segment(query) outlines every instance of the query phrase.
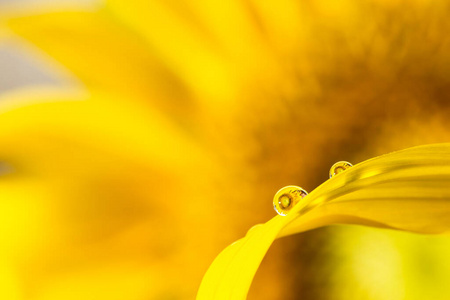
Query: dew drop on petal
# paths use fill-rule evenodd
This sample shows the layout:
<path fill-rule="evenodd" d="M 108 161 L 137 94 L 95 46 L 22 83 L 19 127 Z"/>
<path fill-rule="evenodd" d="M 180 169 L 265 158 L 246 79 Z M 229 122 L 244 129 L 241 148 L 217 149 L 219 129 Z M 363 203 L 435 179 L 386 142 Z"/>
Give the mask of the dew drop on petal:
<path fill-rule="evenodd" d="M 307 191 L 300 187 L 296 186 L 286 186 L 279 190 L 275 195 L 273 201 L 273 205 L 275 210 L 278 214 L 282 216 L 286 216 L 289 211 L 303 198 L 308 194 Z"/>
<path fill-rule="evenodd" d="M 330 169 L 329 175 L 330 177 L 331 178 L 336 175 L 348 169 L 353 166 L 352 164 L 346 161 L 340 161 L 333 164 L 333 165 Z"/>

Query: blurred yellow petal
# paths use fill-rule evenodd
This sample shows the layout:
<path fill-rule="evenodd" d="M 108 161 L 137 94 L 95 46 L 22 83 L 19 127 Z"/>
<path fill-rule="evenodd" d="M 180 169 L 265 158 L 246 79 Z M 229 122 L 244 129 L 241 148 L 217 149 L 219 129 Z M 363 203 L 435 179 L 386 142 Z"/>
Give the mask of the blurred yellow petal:
<path fill-rule="evenodd" d="M 140 162 L 151 160 L 153 164 L 165 165 L 169 163 L 182 165 L 191 164 L 200 157 L 193 154 L 200 149 L 171 122 L 156 111 L 144 110 L 136 104 L 117 101 L 115 96 L 98 95 L 93 97 L 76 99 L 71 93 L 64 98 L 55 98 L 51 95 L 41 100 L 23 101 L 19 98 L 34 92 L 26 90 L 16 94 L 5 96 L 10 101 L 0 104 L 0 112 L 3 111 L 0 119 L 1 155 L 26 156 L 31 154 L 25 146 L 33 145 L 34 149 L 33 155 L 49 156 L 48 150 L 58 151 L 49 147 L 49 143 L 54 142 L 62 143 L 63 140 L 71 140 L 80 142 L 94 148 L 101 148 L 111 153 L 127 155 Z M 193 156 L 191 161 L 186 160 L 184 155 L 175 149 L 181 145 L 187 146 L 187 151 L 192 151 Z M 23 107 L 14 108 L 18 103 L 22 103 Z M 70 99 L 73 101 L 60 101 L 65 99 Z M 24 104 L 31 101 L 31 105 Z"/>
<path fill-rule="evenodd" d="M 143 299 L 142 295 L 147 293 L 149 289 L 149 283 L 154 282 L 157 274 L 152 274 L 144 266 L 130 265 L 123 265 L 117 264 L 112 266 L 93 268 L 87 268 L 87 270 L 76 272 L 73 274 L 67 274 L 55 279 L 53 284 L 50 289 L 46 286 L 42 287 L 42 295 L 36 299 L 60 299 L 73 300 L 84 299 L 89 300 L 104 299 L 121 300 L 125 299 L 132 300 L 139 300 Z"/>
<path fill-rule="evenodd" d="M 253 277 L 263 257 L 275 238 L 296 233 L 326 225 L 339 223 L 356 224 L 424 233 L 442 233 L 450 231 L 450 158 L 450 144 L 435 144 L 412 148 L 378 157 L 361 163 L 330 179 L 316 189 L 292 209 L 286 217 L 277 216 L 265 224 L 250 231 L 246 237 L 225 249 L 215 260 L 206 274 L 199 289 L 197 299 L 245 299 Z"/>
<path fill-rule="evenodd" d="M 209 235 L 201 230 L 202 223 L 186 229 L 180 226 L 203 211 L 198 195 L 210 192 L 210 155 L 198 147 L 195 141 L 178 130 L 173 124 L 157 113 L 142 109 L 138 104 L 118 101 L 109 95 L 80 96 L 66 95 L 40 95 L 41 102 L 25 101 L 20 98 L 33 91 L 26 91 L 8 96 L 9 100 L 0 104 L 0 162 L 4 171 L 0 176 L 0 188 L 3 202 L 0 216 L 3 220 L 1 232 L 9 244 L 2 253 L 13 263 L 5 267 L 4 276 L 13 281 L 15 272 L 25 292 L 35 294 L 63 292 L 57 279 L 67 273 L 77 273 L 80 266 L 94 268 L 121 262 L 137 264 L 147 261 L 156 262 L 146 268 L 167 279 L 177 266 L 166 264 L 167 260 L 176 258 L 178 249 L 192 246 L 190 242 L 175 246 L 172 241 L 183 240 L 184 232 L 188 231 L 190 236 Z M 168 280 L 166 285 L 154 284 L 147 286 L 141 294 L 156 295 L 168 290 L 173 283 Z M 80 276 L 79 280 L 85 277 L 83 285 L 74 279 L 73 284 L 87 289 L 81 293 L 89 293 L 91 276 Z M 183 272 L 171 278 L 180 283 Z M 96 288 L 96 293 L 101 293 L 106 284 Z M 193 259 L 197 261 L 202 254 L 194 254 Z M 116 280 L 125 280 L 126 272 Z M 176 202 L 179 197 L 187 200 L 183 202 Z M 196 174 L 187 179 L 185 174 Z M 122 290 L 118 284 L 113 290 Z"/>
<path fill-rule="evenodd" d="M 59 12 L 11 18 L 8 22 L 8 26 L 16 33 L 45 51 L 54 59 L 60 62 L 86 84 L 89 89 L 97 89 L 124 95 L 126 101 L 132 101 L 137 98 L 149 104 L 163 109 L 172 114 L 187 116 L 193 109 L 188 90 L 180 79 L 178 74 L 166 66 L 164 62 L 154 55 L 154 51 L 143 41 L 140 35 L 124 26 L 105 11 L 90 12 L 86 11 L 77 12 Z M 178 99 L 176 105 L 167 99 Z"/>
<path fill-rule="evenodd" d="M 20 108 L 10 109 L 10 103 L 4 103 L 0 121 L 0 157 L 16 171 L 10 176 L 17 179 L 32 178 L 53 182 L 47 186 L 52 188 L 52 194 L 64 193 L 64 189 L 73 190 L 71 197 L 85 199 L 97 197 L 93 191 L 97 190 L 109 198 L 121 199 L 123 193 L 134 194 L 136 199 L 156 199 L 166 192 L 166 184 L 170 185 L 171 180 L 184 181 L 185 173 L 194 169 L 199 170 L 208 168 L 209 155 L 199 148 L 194 141 L 180 132 L 168 121 L 157 113 L 142 109 L 137 105 L 112 100 L 111 96 L 97 95 L 86 99 L 82 99 L 66 101 L 48 97 L 47 102 L 31 104 Z M 143 187 L 152 183 L 160 187 L 149 190 Z M 155 208 L 161 205 L 171 205 L 162 201 Z M 104 189 L 109 182 L 113 188 Z M 179 147 L 183 147 L 184 153 L 179 152 Z M 11 98 L 12 103 L 19 102 Z M 135 186 L 135 191 L 129 188 Z"/>
<path fill-rule="evenodd" d="M 258 24 L 253 19 L 252 12 L 247 10 L 247 5 L 238 1 L 228 1 L 224 3 L 205 1 L 178 2 L 174 1 L 139 1 L 107 0 L 107 8 L 125 24 L 140 34 L 156 52 L 158 56 L 175 70 L 191 88 L 200 103 L 211 112 L 221 111 L 218 116 L 225 111 L 232 110 L 240 103 L 247 100 L 248 95 L 241 93 L 251 87 L 259 88 L 263 85 L 274 85 L 278 83 L 266 80 L 262 82 L 261 78 L 276 80 L 279 73 L 278 66 L 269 47 L 259 31 Z"/>
<path fill-rule="evenodd" d="M 230 99 L 229 95 L 235 95 L 232 73 L 225 58 L 208 34 L 207 26 L 193 26 L 191 20 L 195 20 L 195 15 L 189 15 L 184 18 L 178 16 L 168 5 L 158 1 L 107 1 L 108 8 L 125 24 L 141 34 L 148 43 L 154 49 L 161 60 L 167 62 L 200 96 L 205 97 L 215 96 L 214 100 Z"/>

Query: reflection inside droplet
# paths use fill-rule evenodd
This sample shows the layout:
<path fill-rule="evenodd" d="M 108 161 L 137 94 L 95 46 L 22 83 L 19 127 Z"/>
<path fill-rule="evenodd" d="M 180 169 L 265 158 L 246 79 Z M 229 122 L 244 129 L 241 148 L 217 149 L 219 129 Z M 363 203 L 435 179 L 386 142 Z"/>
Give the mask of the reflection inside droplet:
<path fill-rule="evenodd" d="M 353 166 L 352 164 L 346 161 L 340 161 L 333 164 L 333 165 L 330 169 L 329 175 L 330 177 L 331 178 L 336 175 L 348 169 Z"/>
<path fill-rule="evenodd" d="M 286 216 L 289 211 L 303 198 L 308 194 L 307 191 L 297 186 L 286 186 L 278 191 L 275 195 L 273 201 L 274 209 L 279 215 Z"/>
<path fill-rule="evenodd" d="M 288 208 L 291 204 L 292 202 L 290 197 L 286 195 L 282 195 L 279 199 L 279 201 L 278 199 L 280 205 L 283 209 Z"/>

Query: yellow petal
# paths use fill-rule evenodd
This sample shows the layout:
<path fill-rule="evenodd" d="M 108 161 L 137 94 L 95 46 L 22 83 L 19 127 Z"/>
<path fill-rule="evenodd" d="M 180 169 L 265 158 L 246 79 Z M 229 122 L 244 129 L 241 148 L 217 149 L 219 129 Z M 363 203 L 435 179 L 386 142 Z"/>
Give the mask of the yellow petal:
<path fill-rule="evenodd" d="M 138 34 L 124 26 L 105 11 L 93 12 L 80 11 L 76 12 L 59 12 L 11 18 L 8 22 L 8 26 L 16 33 L 42 49 L 72 72 L 90 89 L 102 90 L 125 95 L 128 102 L 136 98 L 163 109 L 170 113 L 186 116 L 192 109 L 188 91 L 175 72 L 156 56 L 153 51 Z M 177 99 L 175 104 L 172 99 Z"/>
<path fill-rule="evenodd" d="M 194 170 L 200 174 L 208 164 L 208 155 L 199 149 L 189 137 L 185 136 L 158 114 L 140 110 L 140 107 L 113 100 L 109 97 L 97 95 L 89 99 L 65 97 L 73 101 L 60 101 L 55 95 L 49 95 L 46 102 L 13 109 L 17 97 L 10 97 L 11 103 L 2 102 L 0 120 L 0 162 L 6 164 L 13 172 L 4 176 L 9 179 L 1 182 L 2 194 L 8 209 L 2 209 L 3 220 L 15 228 L 19 222 L 41 224 L 43 220 L 50 219 L 57 226 L 48 228 L 50 235 L 64 224 L 76 224 L 79 231 L 74 233 L 87 240 L 93 236 L 102 237 L 139 221 L 153 210 L 164 211 L 173 206 L 170 202 L 160 201 L 171 186 L 179 186 L 180 192 L 191 183 L 183 177 Z M 112 223 L 108 226 L 90 226 L 102 219 Z M 40 209 L 32 209 L 33 199 L 42 199 Z M 101 201 L 107 201 L 108 211 L 105 210 Z M 30 209 L 32 216 L 36 215 L 37 221 L 28 215 Z M 25 213 L 20 205 L 28 207 Z M 183 211 L 180 204 L 176 211 Z M 10 199 L 23 199 L 20 201 L 10 201 Z M 120 212 L 127 209 L 128 215 Z"/>
<path fill-rule="evenodd" d="M 204 223 L 191 222 L 207 210 L 203 204 L 208 201 L 214 203 L 215 196 L 209 187 L 214 185 L 210 181 L 211 174 L 209 154 L 199 147 L 195 141 L 158 113 L 144 110 L 133 102 L 127 103 L 108 95 L 98 94 L 91 96 L 42 94 L 33 101 L 19 101 L 32 91 L 25 91 L 0 102 L 0 186 L 2 202 L 0 217 L 2 221 L 0 252 L 11 263 L 3 264 L 0 276 L 11 280 L 9 295 L 15 293 L 15 286 L 24 286 L 17 291 L 50 299 L 56 298 L 71 284 L 80 287 L 79 294 L 88 295 L 92 287 L 91 278 L 77 275 L 81 272 L 106 266 L 113 268 L 115 264 L 133 264 L 129 273 L 134 273 L 134 266 L 141 266 L 137 269 L 139 282 L 135 282 L 136 298 L 157 297 L 169 291 L 180 282 L 194 286 L 201 276 L 200 272 L 186 281 L 184 272 L 176 271 L 179 265 L 173 262 L 185 259 L 181 256 L 196 244 L 189 239 L 202 240 L 211 233 L 203 229 Z M 109 280 L 106 271 L 94 280 L 102 283 L 95 288 L 95 295 L 110 292 L 104 282 Z M 157 279 L 149 285 L 142 285 L 142 277 L 139 268 L 144 268 Z M 206 252 L 191 253 L 192 264 L 197 266 Z M 133 281 L 126 281 L 119 275 L 114 280 L 127 282 L 124 287 L 118 285 L 114 291 L 126 290 Z"/>
<path fill-rule="evenodd" d="M 450 231 L 450 159 L 450 144 L 435 144 L 411 148 L 378 157 L 361 163 L 330 179 L 312 192 L 285 217 L 277 216 L 265 224 L 254 229 L 246 237 L 225 249 L 215 260 L 206 274 L 198 292 L 197 299 L 245 299 L 253 277 L 261 261 L 272 242 L 276 238 L 335 223 L 357 224 L 425 233 L 442 233 Z"/>
<path fill-rule="evenodd" d="M 260 30 L 255 16 L 248 6 L 240 1 L 228 1 L 224 3 L 199 0 L 186 2 L 135 0 L 137 1 L 107 0 L 107 7 L 125 24 L 141 34 L 162 60 L 178 73 L 193 91 L 202 105 L 215 113 L 220 117 L 223 113 L 248 100 L 252 93 L 247 90 L 254 88 L 261 91 L 261 86 L 278 86 L 290 79 L 280 77 L 280 66 Z"/>
<path fill-rule="evenodd" d="M 112 153 L 134 156 L 134 160 L 141 162 L 150 161 L 155 164 L 161 165 L 172 164 L 192 164 L 176 149 L 182 145 L 195 152 L 199 149 L 189 137 L 181 132 L 166 118 L 154 111 L 144 110 L 137 104 L 123 102 L 112 96 L 98 95 L 88 98 L 78 98 L 70 94 L 62 98 L 55 98 L 62 96 L 48 95 L 47 100 L 40 95 L 41 100 L 20 101 L 23 96 L 30 95 L 32 91 L 25 90 L 19 93 L 3 96 L 10 101 L 2 101 L 0 112 L 3 112 L 0 119 L 1 155 L 20 157 L 21 153 L 25 156 L 44 155 L 50 142 L 61 143 L 65 140 L 76 141 L 100 149 L 104 149 Z M 14 109 L 17 102 L 26 105 L 27 101 L 35 104 Z M 31 153 L 26 147 L 32 145 L 35 151 Z M 67 99 L 73 101 L 61 101 Z"/>
<path fill-rule="evenodd" d="M 131 1 L 133 2 L 111 0 L 107 2 L 108 8 L 127 26 L 140 34 L 152 48 L 161 61 L 165 62 L 180 75 L 187 84 L 194 90 L 196 94 L 205 100 L 205 106 L 221 99 L 225 105 L 224 99 L 231 101 L 236 94 L 235 77 L 237 72 L 232 73 L 232 68 L 210 33 L 210 29 L 196 19 L 195 13 L 190 14 L 191 10 L 176 9 L 165 3 L 157 1 Z M 185 11 L 183 17 L 176 13 Z"/>

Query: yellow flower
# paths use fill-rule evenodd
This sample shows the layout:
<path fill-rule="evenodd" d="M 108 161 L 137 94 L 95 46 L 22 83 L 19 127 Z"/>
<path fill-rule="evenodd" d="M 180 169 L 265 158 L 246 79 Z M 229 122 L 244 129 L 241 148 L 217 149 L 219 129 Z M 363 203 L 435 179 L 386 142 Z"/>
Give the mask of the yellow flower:
<path fill-rule="evenodd" d="M 254 223 L 262 223 L 274 214 L 269 201 L 274 191 L 287 184 L 299 184 L 309 190 L 321 183 L 331 164 L 343 158 L 355 162 L 414 145 L 448 142 L 450 109 L 444 97 L 448 92 L 449 55 L 447 4 L 416 1 L 406 4 L 394 1 L 319 1 L 312 3 L 297 1 L 176 1 L 112 0 L 86 7 L 28 7 L 23 11 L 0 7 L 0 39 L 3 47 L 9 47 L 36 62 L 62 81 L 62 88 L 30 87 L 0 95 L 0 194 L 2 199 L 0 261 L 1 299 L 194 299 L 202 277 L 217 253 Z M 285 262 L 286 249 L 298 247 L 298 241 L 291 240 L 267 257 L 268 271 L 261 270 L 252 298 L 287 298 L 295 296 L 295 273 Z M 314 209 L 278 231 L 292 216 L 277 218 L 250 234 L 256 237 L 269 227 L 273 238 L 330 223 L 321 209 Z M 307 196 L 320 202 L 319 191 L 349 176 L 342 174 Z M 354 233 L 349 230 L 334 252 L 359 247 L 348 245 Z M 244 275 L 238 294 L 244 297 L 252 276 Z M 342 276 L 331 286 L 319 288 L 327 292 L 353 278 Z M 399 227 L 376 212 L 372 221 Z M 266 249 L 252 250 L 253 264 L 261 259 Z M 308 279 L 325 275 L 325 270 L 307 271 Z M 446 250 L 431 250 L 444 263 Z M 421 291 L 416 281 L 409 280 L 413 293 Z M 230 280 L 212 280 L 226 287 Z M 355 276 L 357 283 L 371 276 Z M 288 273 L 282 282 L 273 279 Z M 1 79 L 11 71 L 1 70 Z M 381 294 L 368 299 L 386 299 Z M 332 201 L 322 208 L 333 209 Z M 306 263 L 311 255 L 297 260 Z M 376 289 L 379 282 L 367 283 Z"/>

